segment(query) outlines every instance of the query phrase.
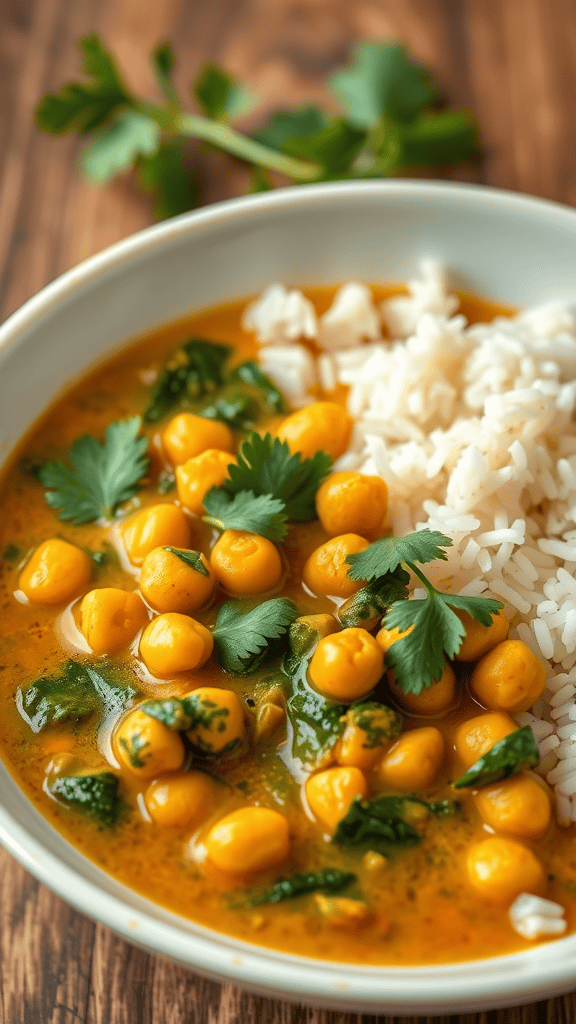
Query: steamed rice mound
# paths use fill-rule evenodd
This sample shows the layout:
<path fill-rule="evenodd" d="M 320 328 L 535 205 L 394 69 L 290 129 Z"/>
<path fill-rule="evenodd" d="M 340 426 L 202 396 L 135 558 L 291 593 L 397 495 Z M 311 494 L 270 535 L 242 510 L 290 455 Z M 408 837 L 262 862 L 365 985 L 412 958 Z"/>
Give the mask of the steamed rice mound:
<path fill-rule="evenodd" d="M 555 788 L 560 823 L 576 820 L 576 318 L 571 308 L 553 303 L 489 323 L 470 326 L 458 311 L 458 298 L 448 292 L 440 265 L 426 260 L 419 279 L 409 282 L 409 294 L 388 300 L 377 310 L 368 287 L 352 281 L 339 290 L 331 307 L 320 319 L 303 293 L 275 284 L 244 312 L 243 326 L 258 336 L 262 366 L 297 407 L 310 403 L 316 386 L 330 391 L 338 384 L 348 385 L 348 409 L 356 421 L 351 444 L 334 468 L 382 476 L 390 491 L 390 526 L 397 535 L 426 527 L 446 534 L 454 540 L 446 561 L 429 565 L 430 580 L 444 589 L 475 595 L 490 593 L 503 601 L 512 624 L 510 637 L 523 639 L 548 666 L 547 691 L 530 712 L 515 716 L 519 724 L 531 724 L 542 755 L 540 771 Z M 315 358 L 301 339 L 314 339 L 322 353 Z M 382 340 L 382 323 L 395 341 Z"/>

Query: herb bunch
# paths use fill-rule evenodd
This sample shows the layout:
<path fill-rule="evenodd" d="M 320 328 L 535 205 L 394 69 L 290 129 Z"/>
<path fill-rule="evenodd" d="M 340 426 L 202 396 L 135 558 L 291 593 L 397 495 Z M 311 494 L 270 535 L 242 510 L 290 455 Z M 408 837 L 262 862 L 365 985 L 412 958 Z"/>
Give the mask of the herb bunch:
<path fill-rule="evenodd" d="M 112 54 L 96 33 L 79 40 L 80 59 L 86 80 L 69 82 L 41 99 L 36 108 L 36 125 L 40 130 L 53 134 L 76 132 L 89 140 L 80 157 L 81 171 L 91 180 L 102 184 L 120 172 L 135 168 L 141 187 L 152 193 L 158 219 L 185 212 L 199 203 L 200 187 L 187 150 L 190 138 L 243 160 L 252 170 L 252 191 L 264 191 L 275 184 L 270 171 L 295 184 L 334 180 L 389 177 L 415 167 L 439 167 L 474 160 L 478 154 L 478 130 L 472 115 L 465 110 L 439 109 L 440 94 L 427 69 L 414 60 L 401 43 L 362 42 L 356 45 L 350 65 L 333 74 L 328 84 L 342 111 L 332 117 L 316 106 L 280 110 L 251 134 L 240 131 L 233 122 L 257 109 L 257 96 L 215 63 L 205 65 L 191 86 L 191 96 L 197 112 L 192 113 L 179 95 L 174 82 L 175 55 L 169 42 L 161 42 L 150 55 L 161 103 L 136 95 L 123 79 Z"/>

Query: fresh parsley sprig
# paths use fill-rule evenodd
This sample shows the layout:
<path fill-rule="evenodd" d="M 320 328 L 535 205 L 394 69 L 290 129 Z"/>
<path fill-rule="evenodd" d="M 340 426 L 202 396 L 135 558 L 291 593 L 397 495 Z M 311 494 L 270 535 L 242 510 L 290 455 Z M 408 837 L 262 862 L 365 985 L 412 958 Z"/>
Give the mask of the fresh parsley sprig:
<path fill-rule="evenodd" d="M 91 139 L 79 158 L 81 170 L 89 178 L 100 183 L 134 166 L 141 187 L 153 194 L 158 218 L 179 214 L 198 204 L 199 189 L 186 144 L 191 138 L 239 158 L 253 169 L 252 191 L 273 187 L 268 172 L 275 172 L 297 184 L 346 178 L 388 177 L 414 166 L 439 166 L 473 160 L 478 156 L 478 129 L 472 116 L 465 110 L 437 110 L 439 95 L 426 68 L 416 62 L 401 43 L 360 42 L 355 48 L 350 65 L 334 75 L 328 85 L 343 110 L 331 117 L 315 106 L 278 111 L 253 136 L 239 131 L 231 122 L 255 109 L 257 98 L 223 69 L 208 63 L 190 88 L 198 112 L 189 112 L 174 84 L 175 55 L 169 43 L 161 42 L 151 54 L 151 64 L 162 99 L 161 103 L 137 96 L 123 79 L 110 52 L 96 33 L 78 41 L 84 81 L 69 82 L 41 99 L 36 109 L 36 127 L 53 135 L 73 131 Z"/>
<path fill-rule="evenodd" d="M 256 669 L 266 655 L 271 643 L 285 636 L 291 624 L 299 613 L 293 602 L 285 598 L 274 598 L 243 613 L 243 604 L 236 602 L 227 602 L 220 607 L 212 635 L 219 654 L 222 667 L 227 671 L 242 675 L 251 673 Z"/>
<path fill-rule="evenodd" d="M 264 437 L 253 431 L 240 446 L 236 464 L 231 464 L 228 471 L 229 476 L 224 486 L 227 492 L 233 496 L 247 490 L 256 496 L 267 495 L 284 504 L 283 512 L 288 520 L 307 521 L 316 518 L 315 499 L 317 490 L 330 471 L 332 462 L 326 452 L 318 451 L 310 458 L 302 459 L 300 453 L 291 454 L 288 443 L 267 433 Z"/>
<path fill-rule="evenodd" d="M 100 518 L 110 519 L 118 505 L 132 497 L 136 491 L 138 483 L 147 471 L 148 461 L 145 455 L 148 445 L 148 438 L 139 436 L 142 423 L 141 417 L 137 416 L 130 419 L 113 422 L 107 427 L 104 444 L 90 436 L 83 436 L 73 443 L 69 455 L 71 466 L 64 462 L 50 461 L 44 464 L 38 472 L 39 479 L 47 489 L 46 500 L 52 507 L 60 510 L 59 517 L 78 525 Z"/>
<path fill-rule="evenodd" d="M 427 591 L 427 598 L 394 601 L 382 621 L 386 629 L 410 630 L 408 635 L 395 642 L 386 653 L 386 663 L 394 672 L 403 692 L 417 694 L 440 678 L 444 669 L 446 657 L 453 658 L 458 652 L 466 633 L 463 623 L 453 609 L 464 611 L 485 626 L 490 626 L 493 617 L 504 606 L 493 598 L 473 597 L 441 592 L 434 587 L 415 563 L 425 563 L 438 559 L 447 560 L 445 549 L 453 545 L 452 539 L 440 533 L 426 529 L 401 537 L 384 537 L 372 544 L 362 552 L 348 556 L 349 574 L 353 580 L 386 580 L 389 574 L 395 573 L 400 565 L 406 566 L 416 575 Z"/>
<path fill-rule="evenodd" d="M 287 531 L 287 518 L 284 512 L 285 507 L 283 502 L 267 494 L 256 496 L 252 491 L 241 491 L 233 497 L 225 490 L 220 488 L 212 488 L 206 495 L 203 502 L 206 513 L 202 518 L 206 523 L 219 530 L 238 530 L 250 532 L 263 536 L 274 542 L 283 541 Z"/>

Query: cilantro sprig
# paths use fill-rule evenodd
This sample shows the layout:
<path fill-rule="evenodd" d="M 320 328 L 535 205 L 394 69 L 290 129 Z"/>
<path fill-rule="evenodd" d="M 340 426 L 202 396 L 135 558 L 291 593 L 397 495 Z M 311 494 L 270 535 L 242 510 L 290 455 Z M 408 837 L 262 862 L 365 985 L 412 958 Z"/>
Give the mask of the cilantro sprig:
<path fill-rule="evenodd" d="M 445 664 L 445 658 L 454 658 L 460 648 L 466 632 L 462 621 L 453 609 L 463 610 L 487 628 L 503 605 L 495 599 L 445 593 L 435 588 L 415 563 L 427 563 L 437 559 L 447 560 L 445 549 L 453 545 L 452 539 L 440 533 L 426 529 L 401 537 L 383 537 L 363 551 L 348 557 L 350 577 L 355 580 L 381 581 L 382 585 L 401 565 L 409 568 L 422 583 L 427 592 L 427 598 L 394 600 L 382 621 L 386 629 L 397 628 L 400 632 L 411 631 L 392 645 L 386 655 L 386 664 L 394 671 L 397 681 L 404 692 L 417 694 L 441 677 Z"/>
<path fill-rule="evenodd" d="M 111 519 L 118 505 L 132 497 L 136 491 L 138 483 L 147 471 L 148 461 L 145 456 L 148 444 L 148 438 L 138 436 L 142 425 L 141 416 L 126 420 L 114 421 L 107 427 L 104 444 L 90 436 L 83 436 L 73 443 L 69 455 L 71 466 L 63 462 L 49 461 L 40 468 L 37 476 L 47 489 L 46 500 L 53 508 L 60 510 L 59 518 L 72 521 L 76 526 L 100 518 Z"/>
<path fill-rule="evenodd" d="M 190 91 L 197 110 L 190 112 L 174 85 L 175 55 L 169 42 L 161 42 L 150 55 L 161 101 L 138 97 L 124 80 L 110 51 L 98 35 L 91 34 L 78 41 L 84 80 L 66 83 L 58 90 L 43 97 L 35 110 L 38 129 L 53 134 L 76 132 L 89 140 L 79 159 L 83 174 L 92 180 L 103 183 L 118 173 L 134 167 L 141 187 L 152 193 L 158 218 L 185 212 L 199 202 L 200 192 L 187 144 L 192 139 L 237 157 L 252 168 L 252 191 L 272 188 L 271 171 L 297 184 L 346 178 L 388 177 L 414 166 L 439 166 L 473 160 L 478 156 L 478 128 L 467 110 L 438 110 L 439 95 L 427 69 L 414 60 L 401 43 L 359 42 L 348 67 L 337 72 L 327 84 L 342 111 L 329 116 L 316 105 L 278 111 L 252 135 L 241 132 L 232 122 L 256 109 L 258 98 L 223 69 L 211 63 L 202 68 Z"/>
<path fill-rule="evenodd" d="M 299 613 L 292 601 L 285 598 L 275 598 L 244 612 L 242 602 L 227 602 L 220 607 L 212 635 L 223 667 L 227 671 L 242 675 L 252 673 L 267 655 L 271 642 L 283 638 Z"/>
<path fill-rule="evenodd" d="M 285 509 L 284 503 L 268 494 L 256 496 L 252 491 L 241 491 L 233 497 L 224 489 L 212 488 L 206 495 L 203 502 L 206 513 L 202 518 L 206 523 L 220 530 L 240 530 L 255 533 L 275 542 L 283 541 L 287 531 Z"/>
<path fill-rule="evenodd" d="M 247 490 L 256 496 L 267 495 L 283 503 L 283 511 L 287 519 L 297 521 L 306 521 L 316 518 L 315 495 L 320 485 L 329 473 L 332 465 L 330 457 L 324 451 L 318 451 L 310 458 L 302 459 L 300 453 L 291 454 L 288 443 L 267 433 L 264 437 L 253 431 L 240 446 L 236 464 L 231 464 L 228 471 L 229 475 L 224 487 L 233 496 Z"/>

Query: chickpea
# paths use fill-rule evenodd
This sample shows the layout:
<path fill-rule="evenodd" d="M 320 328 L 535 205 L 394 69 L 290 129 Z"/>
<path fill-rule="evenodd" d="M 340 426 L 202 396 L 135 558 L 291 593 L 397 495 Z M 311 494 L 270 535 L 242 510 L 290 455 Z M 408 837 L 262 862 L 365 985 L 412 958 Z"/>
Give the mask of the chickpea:
<path fill-rule="evenodd" d="M 233 691 L 212 687 L 201 687 L 187 695 L 197 711 L 198 720 L 187 734 L 192 744 L 207 754 L 222 754 L 228 749 L 237 748 L 245 739 L 246 729 L 241 701 Z"/>
<path fill-rule="evenodd" d="M 316 510 L 321 523 L 328 534 L 332 536 L 350 533 L 376 537 L 381 531 L 386 517 L 388 501 L 388 489 L 386 483 L 379 477 L 366 475 L 356 472 L 338 472 L 330 475 L 321 485 L 316 496 Z"/>
<path fill-rule="evenodd" d="M 324 595 L 340 598 L 349 598 L 361 588 L 362 581 L 353 581 L 348 574 L 349 565 L 345 562 L 349 555 L 363 551 L 369 546 L 369 542 L 358 534 L 350 533 L 333 538 L 316 549 L 305 562 L 302 575 L 304 582 L 313 594 L 320 596 Z"/>
<path fill-rule="evenodd" d="M 78 547 L 58 538 L 53 538 L 44 542 L 35 550 L 21 573 L 18 586 L 32 603 L 44 605 L 66 604 L 79 595 L 89 581 L 92 573 L 92 562 L 89 556 Z"/>
<path fill-rule="evenodd" d="M 287 441 L 291 451 L 301 453 L 303 458 L 309 458 L 320 450 L 326 451 L 334 461 L 345 452 L 350 442 L 353 424 L 353 420 L 342 405 L 331 402 L 317 402 L 295 412 L 283 422 L 277 432 L 277 436 L 283 441 Z"/>
<path fill-rule="evenodd" d="M 351 702 L 364 696 L 374 688 L 382 675 L 384 668 L 382 651 L 373 636 L 362 628 L 352 627 L 327 636 L 320 640 L 312 657 L 309 668 L 309 677 L 312 684 L 324 696 L 338 700 Z"/>
<path fill-rule="evenodd" d="M 454 703 L 456 690 L 456 683 L 454 671 L 447 662 L 439 680 L 433 680 L 429 687 L 424 687 L 419 694 L 405 693 L 397 682 L 393 673 L 389 671 L 389 688 L 400 706 L 416 715 L 422 716 L 437 715 L 443 712 Z"/>
<path fill-rule="evenodd" d="M 260 807 L 245 807 L 229 814 L 214 825 L 207 835 L 205 842 L 208 857 L 217 868 L 230 874 L 242 875 L 267 869 L 282 861 L 288 855 L 290 844 L 288 822 L 283 815 L 271 809 Z"/>
<path fill-rule="evenodd" d="M 214 804 L 216 795 L 216 784 L 208 775 L 199 771 L 189 771 L 177 774 L 163 776 L 153 781 L 147 788 L 144 798 L 147 809 L 153 821 L 164 826 L 198 826 L 210 811 Z"/>
<path fill-rule="evenodd" d="M 227 451 L 215 449 L 209 449 L 177 466 L 175 472 L 179 501 L 195 515 L 201 516 L 203 512 L 203 501 L 206 494 L 212 487 L 221 487 L 228 476 L 228 468 L 231 464 L 236 463 L 236 458 Z"/>
<path fill-rule="evenodd" d="M 518 640 L 505 640 L 488 652 L 475 667 L 470 681 L 471 689 L 482 704 L 489 709 L 505 711 L 511 714 L 528 710 L 545 689 L 546 675 L 544 667 L 526 644 Z"/>
<path fill-rule="evenodd" d="M 124 649 L 129 645 L 136 635 L 148 623 L 148 611 L 140 598 L 137 594 L 114 588 L 99 588 L 89 592 L 81 602 L 80 611 L 81 631 L 92 651 L 97 655 L 111 654 Z"/>
<path fill-rule="evenodd" d="M 230 594 L 240 597 L 264 593 L 277 587 L 282 577 L 282 563 L 278 550 L 272 542 L 262 536 L 245 531 L 225 530 L 215 545 L 211 554 L 211 565 L 216 577 Z"/>
<path fill-rule="evenodd" d="M 545 876 L 542 864 L 528 848 L 517 842 L 507 838 L 494 836 L 482 841 L 470 849 L 467 859 L 467 869 L 470 882 L 486 902 L 494 903 L 511 904 L 521 892 L 540 894 L 545 887 Z"/>
<path fill-rule="evenodd" d="M 140 589 L 148 603 L 160 612 L 176 612 L 187 613 L 195 611 L 207 603 L 211 598 L 216 581 L 208 561 L 202 553 L 159 546 L 149 553 L 143 561 L 140 579 Z M 190 562 L 195 556 L 206 572 L 196 568 Z"/>
<path fill-rule="evenodd" d="M 455 609 L 455 612 L 461 620 L 466 630 L 466 634 L 459 651 L 454 658 L 459 661 L 477 661 L 508 637 L 509 622 L 504 610 L 500 609 L 492 619 L 491 625 L 487 627 L 471 617 L 467 612 Z"/>
<path fill-rule="evenodd" d="M 381 757 L 384 751 L 388 749 L 401 732 L 402 720 L 398 713 L 384 705 L 373 702 L 365 702 L 349 708 L 346 714 L 344 731 L 335 748 L 335 758 L 339 765 L 352 765 L 365 770 L 370 769 Z"/>
<path fill-rule="evenodd" d="M 171 463 L 176 466 L 180 465 L 210 449 L 216 449 L 227 452 L 233 452 L 235 446 L 234 437 L 231 430 L 225 423 L 185 412 L 176 416 L 170 421 L 163 434 L 162 441 L 164 449 Z"/>
<path fill-rule="evenodd" d="M 346 814 L 353 801 L 358 797 L 365 798 L 368 792 L 367 783 L 361 770 L 354 766 L 328 768 L 313 775 L 308 779 L 305 789 L 307 802 L 314 816 L 329 832 L 333 832 L 339 822 Z"/>
<path fill-rule="evenodd" d="M 115 733 L 113 744 L 115 753 L 122 766 L 128 768 L 130 772 L 144 778 L 150 778 L 166 772 L 178 771 L 184 762 L 185 754 L 184 745 L 179 733 L 170 729 L 158 720 L 148 715 L 137 707 L 121 721 Z"/>
<path fill-rule="evenodd" d="M 445 754 L 445 742 L 441 732 L 433 727 L 422 727 L 406 731 L 386 753 L 376 769 L 379 779 L 386 787 L 406 792 L 411 791 L 426 790 L 432 786 L 436 778 Z"/>
<path fill-rule="evenodd" d="M 158 678 L 169 678 L 174 675 L 201 667 L 209 658 L 213 649 L 213 638 L 209 630 L 199 622 L 188 616 L 178 613 L 165 613 L 152 620 L 144 631 L 140 643 L 140 654 L 151 673 Z"/>
<path fill-rule="evenodd" d="M 464 722 L 457 728 L 454 739 L 456 751 L 467 770 L 474 764 L 498 742 L 506 736 L 515 731 L 518 727 L 511 717 L 501 712 L 493 712 L 474 717 Z"/>
<path fill-rule="evenodd" d="M 326 613 L 321 613 L 297 617 L 290 627 L 289 634 L 290 650 L 302 658 L 311 653 L 321 638 L 340 631 L 341 627 L 339 623 L 333 615 Z"/>
<path fill-rule="evenodd" d="M 409 626 L 407 630 L 401 631 L 396 626 L 389 630 L 383 627 L 379 631 L 376 636 L 377 641 L 384 653 L 386 653 L 394 643 L 403 638 L 411 633 L 413 626 Z"/>
<path fill-rule="evenodd" d="M 529 840 L 541 839 L 549 828 L 551 817 L 551 803 L 547 790 L 532 772 L 524 771 L 512 777 L 485 787 L 476 794 L 476 803 L 483 820 L 495 831 Z"/>
<path fill-rule="evenodd" d="M 121 525 L 120 532 L 130 561 L 135 565 L 141 565 L 145 557 L 155 548 L 168 545 L 180 548 L 189 548 L 192 536 L 190 521 L 182 509 L 176 505 L 165 503 L 144 509 Z"/>

